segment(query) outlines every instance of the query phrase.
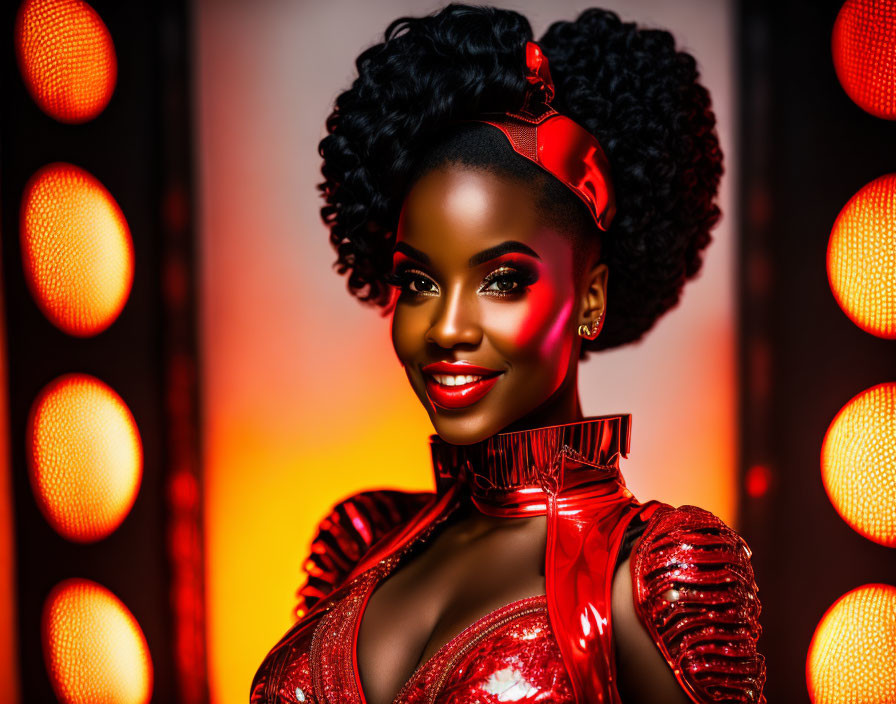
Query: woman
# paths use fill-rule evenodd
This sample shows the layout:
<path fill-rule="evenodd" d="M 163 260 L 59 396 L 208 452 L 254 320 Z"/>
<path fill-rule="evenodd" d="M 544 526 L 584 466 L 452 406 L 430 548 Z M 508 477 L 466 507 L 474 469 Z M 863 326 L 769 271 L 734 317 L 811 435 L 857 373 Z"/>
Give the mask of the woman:
<path fill-rule="evenodd" d="M 715 202 L 722 164 L 708 93 L 699 83 L 693 57 L 675 50 L 672 35 L 624 24 L 611 12 L 590 9 L 573 22 L 557 22 L 535 43 L 527 19 L 512 11 L 452 5 L 430 17 L 397 19 L 386 31 L 385 41 L 359 55 L 355 83 L 338 97 L 321 146 L 325 220 L 352 293 L 391 312 L 393 346 L 433 424 L 434 492 L 366 491 L 344 500 L 322 522 L 312 546 L 297 622 L 264 660 L 252 686 L 251 702 L 429 703 L 513 701 L 571 703 L 762 702 L 764 658 L 756 652 L 759 606 L 749 550 L 737 533 L 704 509 L 635 500 L 623 481 L 617 461 L 628 453 L 630 414 L 583 418 L 576 385 L 578 363 L 587 353 L 636 341 L 678 300 L 685 281 L 697 273 L 719 211 Z"/>

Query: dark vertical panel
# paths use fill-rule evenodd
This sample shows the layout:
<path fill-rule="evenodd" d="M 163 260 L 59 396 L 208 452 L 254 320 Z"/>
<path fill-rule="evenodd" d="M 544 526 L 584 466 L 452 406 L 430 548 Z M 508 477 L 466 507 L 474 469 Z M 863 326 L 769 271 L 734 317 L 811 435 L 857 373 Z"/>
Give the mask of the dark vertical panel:
<path fill-rule="evenodd" d="M 841 520 L 828 500 L 821 481 L 819 461 L 824 434 L 839 409 L 857 393 L 879 382 L 896 380 L 896 344 L 861 332 L 840 310 L 829 289 L 825 266 L 827 240 L 837 214 L 855 192 L 874 178 L 896 170 L 896 125 L 867 115 L 850 101 L 837 82 L 830 55 L 830 36 L 841 2 L 742 2 L 740 12 L 742 221 L 741 276 L 742 308 L 742 468 L 767 463 L 774 478 L 768 495 L 757 499 L 742 496 L 741 527 L 751 547 L 762 599 L 764 634 L 761 646 L 768 659 L 768 701 L 808 702 L 804 667 L 811 636 L 824 611 L 843 593 L 873 580 L 896 585 L 896 558 L 891 551 L 856 534 Z"/>
<path fill-rule="evenodd" d="M 172 581 L 184 564 L 172 565 L 171 480 L 177 462 L 185 462 L 195 481 L 198 476 L 195 374 L 184 383 L 172 381 L 177 369 L 195 369 L 192 229 L 190 212 L 191 166 L 187 69 L 186 3 L 91 2 L 111 32 L 118 59 L 118 82 L 110 104 L 96 119 L 82 125 L 62 125 L 40 111 L 27 94 L 14 60 L 13 29 L 18 3 L 6 3 L 2 11 L 2 53 L 3 105 L 0 121 L 3 277 L 8 349 L 10 430 L 17 551 L 17 582 L 23 701 L 54 701 L 41 653 L 39 622 L 44 599 L 54 584 L 68 577 L 88 577 L 111 589 L 134 614 L 148 640 L 154 668 L 154 702 L 185 701 L 183 677 L 177 678 L 177 614 L 172 607 Z M 138 424 L 144 451 L 144 476 L 134 507 L 117 531 L 95 544 L 75 545 L 58 536 L 38 511 L 27 477 L 24 437 L 28 410 L 38 391 L 55 377 L 66 372 L 87 372 L 105 381 L 126 401 Z M 128 222 L 135 247 L 135 273 L 132 292 L 119 318 L 105 331 L 92 338 L 76 339 L 58 330 L 42 316 L 27 290 L 22 270 L 18 234 L 19 203 L 26 180 L 40 167 L 54 161 L 69 161 L 96 176 L 117 200 Z M 194 648 L 194 701 L 206 700 L 204 644 L 198 641 Z M 198 505 L 190 516 L 194 533 L 190 560 L 201 563 Z M 197 628 L 202 626 L 201 581 L 195 585 Z M 177 261 L 178 295 L 170 298 L 172 261 Z M 172 423 L 172 403 L 183 409 Z"/>
<path fill-rule="evenodd" d="M 201 529 L 203 525 L 199 431 L 197 337 L 197 299 L 195 237 L 193 198 L 192 129 L 189 40 L 191 33 L 188 8 L 185 3 L 168 1 L 163 5 L 160 28 L 160 68 L 162 76 L 162 161 L 163 189 L 161 194 L 162 252 L 162 287 L 165 324 L 164 347 L 165 368 L 166 454 L 168 470 L 167 494 L 170 525 L 166 537 L 171 567 L 171 588 L 173 615 L 173 651 L 178 701 L 184 704 L 201 704 L 208 701 L 203 544 Z"/>

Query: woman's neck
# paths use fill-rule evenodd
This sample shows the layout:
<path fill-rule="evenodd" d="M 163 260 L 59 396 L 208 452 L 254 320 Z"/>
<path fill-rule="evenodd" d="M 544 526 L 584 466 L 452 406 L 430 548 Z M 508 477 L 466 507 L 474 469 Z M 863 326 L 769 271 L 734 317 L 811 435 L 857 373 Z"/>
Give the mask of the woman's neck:
<path fill-rule="evenodd" d="M 501 432 L 513 432 L 517 431 L 576 422 L 584 418 L 577 389 L 576 374 L 571 374 L 557 390 L 541 405 L 532 412 L 520 418 L 504 428 Z"/>

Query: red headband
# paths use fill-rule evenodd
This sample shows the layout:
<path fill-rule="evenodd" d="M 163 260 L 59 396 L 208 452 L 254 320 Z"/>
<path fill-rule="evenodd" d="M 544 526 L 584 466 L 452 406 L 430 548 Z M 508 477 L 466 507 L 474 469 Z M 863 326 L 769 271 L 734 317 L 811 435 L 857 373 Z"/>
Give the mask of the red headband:
<path fill-rule="evenodd" d="M 554 86 L 550 75 L 547 58 L 536 43 L 529 41 L 526 45 L 526 78 L 530 85 L 523 107 L 518 113 L 485 114 L 480 118 L 465 121 L 481 122 L 499 128 L 507 138 L 515 151 L 553 175 L 573 191 L 586 205 L 599 228 L 606 232 L 615 213 L 615 197 L 609 174 L 609 163 L 597 139 L 589 132 L 571 119 L 558 113 L 549 105 L 554 95 Z"/>

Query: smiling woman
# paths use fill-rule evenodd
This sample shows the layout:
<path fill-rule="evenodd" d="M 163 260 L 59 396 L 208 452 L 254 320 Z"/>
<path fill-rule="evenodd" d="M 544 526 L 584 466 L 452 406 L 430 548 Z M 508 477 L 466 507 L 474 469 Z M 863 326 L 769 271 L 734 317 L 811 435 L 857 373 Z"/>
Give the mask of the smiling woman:
<path fill-rule="evenodd" d="M 453 444 L 469 444 L 520 424 L 532 427 L 562 423 L 581 415 L 576 392 L 577 349 L 576 326 L 602 313 L 607 266 L 600 263 L 587 280 L 576 281 L 572 242 L 556 226 L 542 225 L 532 194 L 532 186 L 460 164 L 432 169 L 414 185 L 405 201 L 398 229 L 393 271 L 387 280 L 399 287 L 391 331 L 394 347 L 413 388 L 428 412 L 438 435 Z M 459 376 L 476 373 L 480 376 L 466 384 Z M 464 370 L 461 365 L 476 365 L 478 370 Z"/>
<path fill-rule="evenodd" d="M 690 55 L 676 50 L 671 34 L 620 22 L 614 13 L 590 9 L 573 22 L 556 22 L 537 44 L 521 14 L 492 8 L 451 5 L 431 17 L 398 19 L 386 30 L 385 41 L 360 54 L 356 83 L 338 97 L 321 145 L 325 220 L 352 293 L 391 312 L 393 348 L 431 421 L 434 492 L 367 491 L 344 500 L 322 521 L 309 558 L 298 621 L 265 658 L 253 682 L 251 701 L 385 704 L 547 701 L 558 703 L 764 702 L 765 661 L 757 651 L 759 605 L 748 547 L 741 537 L 714 515 L 697 507 L 638 501 L 624 483 L 618 460 L 629 453 L 630 414 L 584 417 L 577 387 L 579 362 L 587 353 L 636 341 L 677 301 L 686 280 L 696 274 L 720 211 L 715 203 L 722 163 L 710 102 Z"/>

